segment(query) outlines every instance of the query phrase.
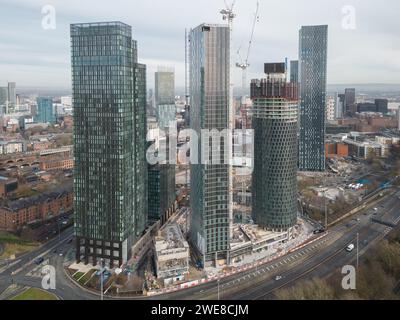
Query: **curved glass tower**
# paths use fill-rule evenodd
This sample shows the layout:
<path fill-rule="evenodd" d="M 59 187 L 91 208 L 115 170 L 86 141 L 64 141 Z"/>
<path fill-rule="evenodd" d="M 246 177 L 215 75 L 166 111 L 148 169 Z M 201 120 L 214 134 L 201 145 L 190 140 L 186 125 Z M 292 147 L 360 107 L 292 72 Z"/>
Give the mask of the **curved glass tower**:
<path fill-rule="evenodd" d="M 273 73 L 261 82 L 252 81 L 253 114 L 254 144 L 254 168 L 252 182 L 252 209 L 254 221 L 262 228 L 274 231 L 286 231 L 295 225 L 297 220 L 297 117 L 298 113 L 297 90 L 297 84 L 286 82 L 285 73 Z"/>

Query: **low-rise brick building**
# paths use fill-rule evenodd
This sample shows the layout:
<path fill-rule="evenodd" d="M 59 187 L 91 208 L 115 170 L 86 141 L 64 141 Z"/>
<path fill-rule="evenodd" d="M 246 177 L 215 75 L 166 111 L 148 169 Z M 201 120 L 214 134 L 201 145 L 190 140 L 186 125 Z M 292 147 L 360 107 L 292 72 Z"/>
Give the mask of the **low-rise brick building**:
<path fill-rule="evenodd" d="M 345 143 L 333 141 L 331 141 L 326 143 L 326 158 L 334 158 L 339 157 L 337 158 L 347 157 L 349 154 L 349 147 Z"/>
<path fill-rule="evenodd" d="M 11 231 L 15 231 L 27 224 L 37 221 L 43 221 L 72 210 L 73 208 L 73 196 L 72 187 L 68 188 L 44 193 L 39 195 L 27 198 L 11 201 L 6 205 L 0 208 L 0 229 Z"/>
<path fill-rule="evenodd" d="M 71 158 L 67 159 L 55 159 L 42 161 L 40 164 L 40 169 L 44 171 L 53 170 L 62 170 L 73 169 L 74 167 L 74 160 Z"/>

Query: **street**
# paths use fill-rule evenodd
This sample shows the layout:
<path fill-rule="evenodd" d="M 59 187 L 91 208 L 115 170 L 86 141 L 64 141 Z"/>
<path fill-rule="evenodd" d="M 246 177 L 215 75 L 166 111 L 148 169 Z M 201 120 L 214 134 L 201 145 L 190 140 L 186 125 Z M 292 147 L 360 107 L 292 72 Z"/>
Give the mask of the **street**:
<path fill-rule="evenodd" d="M 397 188 L 391 195 L 378 201 L 377 203 L 367 206 L 363 211 L 331 228 L 328 232 L 319 239 L 289 254 L 257 268 L 221 279 L 218 286 L 218 281 L 210 282 L 191 288 L 166 294 L 141 298 L 154 300 L 175 299 L 205 300 L 218 298 L 218 293 L 221 300 L 246 300 L 273 299 L 275 290 L 293 285 L 297 280 L 318 277 L 322 278 L 335 273 L 340 273 L 343 266 L 349 264 L 356 265 L 356 250 L 349 253 L 344 248 L 351 243 L 356 244 L 357 233 L 359 237 L 359 255 L 361 256 L 374 244 L 386 236 L 392 228 L 380 223 L 372 222 L 371 217 L 378 217 L 385 221 L 396 225 L 400 220 L 400 192 Z M 11 284 L 11 277 L 16 284 L 35 287 L 41 287 L 41 278 L 26 277 L 27 272 L 36 266 L 32 261 L 41 255 L 49 259 L 49 263 L 56 267 L 56 289 L 54 293 L 61 299 L 69 300 L 76 299 L 99 299 L 99 296 L 80 288 L 74 284 L 65 276 L 63 268 L 64 257 L 60 257 L 59 253 L 64 253 L 72 246 L 68 242 L 73 232 L 72 227 L 62 233 L 60 240 L 55 238 L 35 251 L 20 257 L 19 262 L 0 272 L 0 293 Z M 376 207 L 379 212 L 374 212 Z M 104 299 L 111 299 L 109 296 Z M 57 249 L 57 253 L 52 252 Z"/>

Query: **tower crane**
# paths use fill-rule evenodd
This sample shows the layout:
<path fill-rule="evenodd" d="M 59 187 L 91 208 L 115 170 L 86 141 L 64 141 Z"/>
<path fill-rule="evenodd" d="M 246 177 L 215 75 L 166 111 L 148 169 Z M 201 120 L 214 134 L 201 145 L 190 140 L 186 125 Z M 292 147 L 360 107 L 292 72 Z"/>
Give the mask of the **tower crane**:
<path fill-rule="evenodd" d="M 242 89 L 244 93 L 246 86 L 247 69 L 250 65 L 249 62 L 249 58 L 252 45 L 253 41 L 254 33 L 256 24 L 259 20 L 259 1 L 257 1 L 256 6 L 256 10 L 254 16 L 249 43 L 248 42 L 248 47 L 246 57 L 244 61 L 236 63 L 236 67 L 242 69 Z M 240 47 L 237 53 L 240 59 Z"/>
<path fill-rule="evenodd" d="M 233 93 L 232 60 L 232 41 L 233 25 L 233 21 L 236 16 L 236 14 L 232 11 L 237 0 L 233 0 L 230 6 L 228 4 L 226 0 L 224 0 L 225 5 L 225 9 L 222 9 L 220 12 L 222 15 L 223 20 L 228 22 L 230 39 L 229 55 L 229 77 L 230 81 L 229 94 L 229 102 L 228 106 L 229 120 L 228 118 L 229 126 L 229 130 L 233 131 L 234 127 L 234 112 Z M 229 237 L 232 238 L 233 236 L 233 181 L 233 177 L 232 166 L 229 166 L 229 210 L 228 208 L 229 216 Z M 229 163 L 233 163 L 232 155 L 230 155 Z"/>

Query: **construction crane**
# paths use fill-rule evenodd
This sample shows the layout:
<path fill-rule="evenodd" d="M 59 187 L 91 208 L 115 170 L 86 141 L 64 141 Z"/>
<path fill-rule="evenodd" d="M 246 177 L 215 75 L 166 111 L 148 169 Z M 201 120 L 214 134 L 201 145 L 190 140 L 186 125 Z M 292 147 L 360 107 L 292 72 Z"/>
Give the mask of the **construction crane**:
<path fill-rule="evenodd" d="M 233 21 L 236 16 L 236 15 L 233 10 L 234 6 L 235 6 L 236 0 L 233 0 L 230 6 L 228 4 L 226 0 L 224 0 L 225 5 L 225 9 L 221 9 L 220 13 L 222 16 L 223 20 L 228 22 L 228 24 L 230 32 L 230 48 L 229 52 L 230 52 L 229 62 L 230 78 L 229 76 L 231 83 L 230 83 L 229 106 L 229 125 L 232 130 L 234 127 L 234 122 L 233 99 L 233 95 L 232 70 L 231 65 L 233 60 L 232 57 L 232 43 L 233 25 Z"/>
<path fill-rule="evenodd" d="M 244 93 L 245 91 L 246 86 L 247 68 L 250 66 L 249 61 L 250 53 L 253 41 L 254 33 L 256 24 L 259 20 L 259 14 L 258 16 L 259 10 L 259 1 L 257 1 L 256 8 L 252 25 L 251 34 L 250 39 L 248 44 L 248 48 L 245 60 L 241 62 L 236 63 L 236 67 L 242 69 L 242 89 Z M 239 48 L 237 52 L 238 55 L 241 61 L 240 55 L 240 52 L 241 48 Z"/>
<path fill-rule="evenodd" d="M 229 130 L 233 131 L 234 127 L 234 112 L 233 93 L 232 60 L 232 41 L 233 25 L 233 21 L 236 15 L 233 10 L 236 0 L 233 0 L 230 6 L 228 5 L 226 0 L 224 0 L 225 5 L 225 9 L 222 9 L 220 12 L 222 15 L 223 20 L 228 22 L 230 38 L 229 44 L 230 42 L 229 53 L 230 53 L 229 60 L 229 77 L 230 81 L 229 88 L 229 103 L 228 107 L 229 117 Z M 229 224 L 230 226 L 229 235 L 231 239 L 233 236 L 233 207 L 232 209 L 233 201 L 233 177 L 232 166 L 229 166 L 229 203 L 230 203 L 228 211 L 229 211 Z M 233 159 L 230 158 L 228 162 L 233 163 Z"/>

